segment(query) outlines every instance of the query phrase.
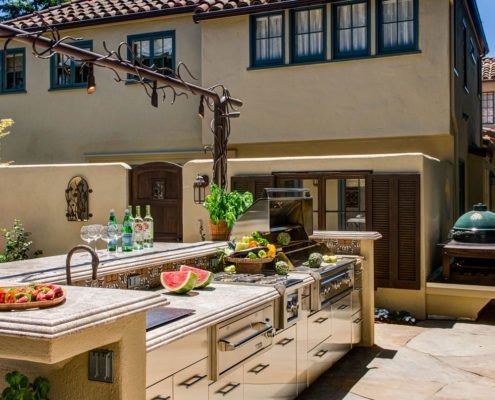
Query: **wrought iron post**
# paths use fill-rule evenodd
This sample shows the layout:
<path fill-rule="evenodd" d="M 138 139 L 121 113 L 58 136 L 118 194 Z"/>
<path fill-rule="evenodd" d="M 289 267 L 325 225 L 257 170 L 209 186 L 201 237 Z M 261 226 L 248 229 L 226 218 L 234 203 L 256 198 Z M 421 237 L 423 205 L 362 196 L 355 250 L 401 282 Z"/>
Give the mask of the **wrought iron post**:
<path fill-rule="evenodd" d="M 105 42 L 103 44 L 107 54 L 103 55 L 95 52 L 65 43 L 68 40 L 76 40 L 76 38 L 68 37 L 61 37 L 57 29 L 45 23 L 41 30 L 28 32 L 0 23 L 0 40 L 6 40 L 4 48 L 5 50 L 10 41 L 18 41 L 32 46 L 32 52 L 36 57 L 44 59 L 49 58 L 56 53 L 65 55 L 71 58 L 88 64 L 91 69 L 95 66 L 109 69 L 116 73 L 116 82 L 127 82 L 119 76 L 119 72 L 124 74 L 138 77 L 137 83 L 141 84 L 150 98 L 153 106 L 157 107 L 157 90 L 161 90 L 165 99 L 165 89 L 171 89 L 173 96 L 172 103 L 178 96 L 190 94 L 204 98 L 207 105 L 213 113 L 212 131 L 214 136 L 213 155 L 213 181 L 222 188 L 227 188 L 227 153 L 231 116 L 237 117 L 239 112 L 230 113 L 228 108 L 241 107 L 243 103 L 239 100 L 231 97 L 227 89 L 221 85 L 217 85 L 207 88 L 196 85 L 186 81 L 182 78 L 179 70 L 182 64 L 190 76 L 195 79 L 183 64 L 179 63 L 176 71 L 163 71 L 153 66 L 147 66 L 142 64 L 134 54 L 129 60 L 122 56 L 121 51 L 131 51 L 129 44 L 121 43 L 116 51 L 107 50 Z M 220 94 L 216 91 L 219 87 L 224 92 Z M 38 14 L 38 15 L 43 22 L 43 16 Z M 158 82 L 162 85 L 158 88 Z"/>

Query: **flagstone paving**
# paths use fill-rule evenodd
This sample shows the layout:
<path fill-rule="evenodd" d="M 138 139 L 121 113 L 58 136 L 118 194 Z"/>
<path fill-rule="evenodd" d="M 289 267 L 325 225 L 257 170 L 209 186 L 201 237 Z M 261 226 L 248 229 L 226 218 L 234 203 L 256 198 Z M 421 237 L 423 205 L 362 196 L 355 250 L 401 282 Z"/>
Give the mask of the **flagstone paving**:
<path fill-rule="evenodd" d="M 442 400 L 495 400 L 495 325 L 493 312 L 491 321 L 485 322 L 424 321 L 415 326 L 376 324 L 376 345 L 371 348 L 355 348 L 333 368 L 326 373 L 297 399 L 300 400 L 361 400 L 365 399 L 382 400 L 421 400 L 425 399 Z"/>

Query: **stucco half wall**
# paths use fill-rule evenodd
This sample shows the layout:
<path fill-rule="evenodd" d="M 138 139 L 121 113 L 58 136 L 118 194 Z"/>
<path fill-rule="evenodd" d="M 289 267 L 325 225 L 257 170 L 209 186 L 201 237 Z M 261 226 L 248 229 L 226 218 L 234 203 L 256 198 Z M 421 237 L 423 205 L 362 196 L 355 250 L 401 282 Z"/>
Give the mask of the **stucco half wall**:
<path fill-rule="evenodd" d="M 232 175 L 249 174 L 265 174 L 275 172 L 314 171 L 358 171 L 369 170 L 375 173 L 417 173 L 421 175 L 421 290 L 377 289 L 376 294 L 376 305 L 408 310 L 419 318 L 425 318 L 426 312 L 425 281 L 431 270 L 436 264 L 436 243 L 440 242 L 442 235 L 452 223 L 452 207 L 450 203 L 452 183 L 452 178 L 446 174 L 445 164 L 436 159 L 421 153 L 403 153 L 399 154 L 352 155 L 340 156 L 264 158 L 234 159 L 228 161 L 228 181 Z M 201 240 L 199 230 L 201 222 L 208 231 L 208 216 L 206 210 L 193 202 L 193 181 L 198 174 L 212 175 L 212 162 L 208 160 L 195 160 L 185 164 L 183 171 L 183 231 L 185 243 Z"/>
<path fill-rule="evenodd" d="M 115 208 L 119 220 L 128 204 L 128 172 L 131 168 L 127 164 L 119 163 L 110 164 L 68 164 L 46 165 L 24 165 L 0 167 L 0 227 L 12 227 L 14 218 L 20 219 L 27 231 L 31 232 L 33 241 L 32 250 L 42 249 L 44 256 L 66 253 L 71 247 L 84 242 L 80 239 L 80 230 L 83 225 L 102 223 L 108 219 L 108 213 L 111 208 Z M 65 193 L 69 180 L 75 176 L 81 176 L 87 180 L 89 187 L 92 191 L 89 196 L 89 211 L 94 216 L 86 222 L 80 222 L 66 221 L 67 204 L 65 198 Z M 0 242 L 2 250 L 4 243 Z"/>

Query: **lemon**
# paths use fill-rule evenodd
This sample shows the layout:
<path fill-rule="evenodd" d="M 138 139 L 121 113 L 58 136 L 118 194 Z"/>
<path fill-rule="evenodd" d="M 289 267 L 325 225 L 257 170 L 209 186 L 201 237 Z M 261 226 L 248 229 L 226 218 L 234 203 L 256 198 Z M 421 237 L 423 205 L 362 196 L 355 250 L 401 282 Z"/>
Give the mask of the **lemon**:
<path fill-rule="evenodd" d="M 224 271 L 226 273 L 235 273 L 236 271 L 236 266 L 234 265 L 230 265 L 226 267 L 225 266 Z"/>

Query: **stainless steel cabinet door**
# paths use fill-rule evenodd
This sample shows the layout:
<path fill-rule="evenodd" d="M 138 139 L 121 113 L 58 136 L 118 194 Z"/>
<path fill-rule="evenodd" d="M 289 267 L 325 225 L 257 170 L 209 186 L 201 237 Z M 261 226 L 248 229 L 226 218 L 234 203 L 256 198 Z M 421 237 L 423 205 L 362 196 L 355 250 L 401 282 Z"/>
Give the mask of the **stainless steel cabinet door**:
<path fill-rule="evenodd" d="M 339 359 L 349 351 L 351 347 L 352 326 L 351 317 L 352 319 L 351 295 L 349 294 L 344 297 L 332 305 L 332 335 L 330 341 L 334 346 L 334 350 L 336 359 Z"/>
<path fill-rule="evenodd" d="M 244 365 L 244 400 L 294 399 L 297 395 L 297 382 L 296 325 L 286 330 L 277 334 L 274 339 L 273 346 L 270 350 L 260 355 Z"/>
<path fill-rule="evenodd" d="M 239 368 L 231 372 L 230 372 L 219 380 L 213 383 L 209 387 L 209 400 L 244 400 L 243 368 L 239 366 Z"/>
<path fill-rule="evenodd" d="M 172 376 L 166 379 L 165 379 L 146 389 L 146 400 L 173 400 L 173 378 Z"/>
<path fill-rule="evenodd" d="M 174 400 L 208 400 L 208 385 L 207 358 L 206 358 L 198 362 L 175 374 L 173 378 L 174 387 L 173 392 Z"/>

